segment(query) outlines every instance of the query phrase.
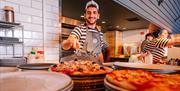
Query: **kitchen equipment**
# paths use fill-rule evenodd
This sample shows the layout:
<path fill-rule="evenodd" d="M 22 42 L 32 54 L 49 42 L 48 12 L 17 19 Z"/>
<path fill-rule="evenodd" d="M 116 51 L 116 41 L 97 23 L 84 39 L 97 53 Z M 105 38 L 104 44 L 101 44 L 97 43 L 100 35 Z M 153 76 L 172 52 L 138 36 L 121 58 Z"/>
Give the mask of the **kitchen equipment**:
<path fill-rule="evenodd" d="M 6 6 L 2 9 L 5 11 L 5 21 L 8 22 L 15 22 L 14 18 L 14 14 L 13 7 L 9 6 Z"/>
<path fill-rule="evenodd" d="M 70 77 L 64 74 L 60 73 L 42 72 L 14 72 L 12 73 L 5 73 L 1 74 L 0 79 L 0 85 L 1 91 L 71 91 L 73 87 L 73 83 Z"/>
<path fill-rule="evenodd" d="M 162 64 L 152 64 L 138 63 L 134 63 L 120 62 L 114 62 L 114 67 L 115 65 L 116 69 L 139 69 L 146 70 L 154 72 L 163 73 L 180 73 L 180 66 L 174 66 Z"/>

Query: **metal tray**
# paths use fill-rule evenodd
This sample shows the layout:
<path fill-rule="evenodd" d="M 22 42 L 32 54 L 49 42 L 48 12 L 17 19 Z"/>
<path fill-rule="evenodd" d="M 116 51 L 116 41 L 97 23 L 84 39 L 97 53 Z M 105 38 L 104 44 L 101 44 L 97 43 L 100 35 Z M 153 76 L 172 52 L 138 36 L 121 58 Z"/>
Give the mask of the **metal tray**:
<path fill-rule="evenodd" d="M 180 66 L 165 65 L 163 64 L 150 64 L 138 63 L 134 63 L 120 62 L 114 62 L 113 65 L 118 69 L 140 69 L 154 72 L 161 73 L 180 73 Z"/>
<path fill-rule="evenodd" d="M 26 64 L 18 65 L 17 67 L 24 70 L 48 70 L 50 66 L 55 65 L 54 63 L 29 63 L 31 64 Z"/>
<path fill-rule="evenodd" d="M 110 83 L 110 81 L 109 83 L 105 77 L 104 81 L 104 85 L 107 90 L 108 91 L 131 91 L 123 88 L 122 88 Z"/>

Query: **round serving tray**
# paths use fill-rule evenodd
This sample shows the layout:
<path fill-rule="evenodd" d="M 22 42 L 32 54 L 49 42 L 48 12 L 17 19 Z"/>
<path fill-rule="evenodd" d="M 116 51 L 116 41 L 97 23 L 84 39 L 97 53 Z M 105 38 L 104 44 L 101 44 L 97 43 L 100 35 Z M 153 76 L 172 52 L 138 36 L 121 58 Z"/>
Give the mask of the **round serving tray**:
<path fill-rule="evenodd" d="M 154 72 L 163 73 L 180 73 L 180 66 L 176 66 L 161 64 L 152 64 L 138 63 L 134 63 L 120 62 L 114 62 L 113 65 L 118 69 L 139 69 L 146 70 Z"/>
<path fill-rule="evenodd" d="M 29 63 L 31 64 L 26 64 L 18 65 L 17 67 L 24 70 L 48 70 L 50 66 L 55 65 L 54 63 Z"/>
<path fill-rule="evenodd" d="M 122 88 L 110 83 L 110 81 L 109 83 L 105 77 L 104 81 L 104 85 L 106 89 L 106 91 L 131 91 L 123 88 Z"/>
<path fill-rule="evenodd" d="M 18 68 L 14 67 L 0 67 L 0 73 L 13 72 L 19 71 L 18 70 Z"/>
<path fill-rule="evenodd" d="M 70 77 L 64 74 L 59 73 L 43 72 L 13 72 L 9 73 L 5 73 L 1 74 L 0 79 L 0 87 L 2 91 L 65 91 L 69 90 L 68 91 L 72 90 L 73 86 L 73 83 Z"/>

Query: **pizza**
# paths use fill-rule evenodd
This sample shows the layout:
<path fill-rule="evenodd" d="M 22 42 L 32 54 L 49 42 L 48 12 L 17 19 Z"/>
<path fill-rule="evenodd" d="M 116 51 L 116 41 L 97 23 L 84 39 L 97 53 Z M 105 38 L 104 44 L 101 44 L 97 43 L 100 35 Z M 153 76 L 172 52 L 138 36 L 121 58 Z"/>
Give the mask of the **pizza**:
<path fill-rule="evenodd" d="M 86 76 L 94 75 L 105 74 L 112 71 L 112 69 L 107 67 L 102 66 L 96 63 L 96 62 L 85 60 L 74 60 L 72 61 L 66 61 L 62 62 L 59 64 L 54 65 L 51 67 L 50 68 L 51 71 L 56 72 L 60 72 L 73 76 L 83 76 L 88 75 Z"/>
<path fill-rule="evenodd" d="M 149 72 L 142 70 L 115 70 L 110 73 L 106 74 L 106 80 L 110 83 L 121 88 L 123 88 L 132 91 L 180 91 L 180 74 L 161 74 L 150 72 Z"/>

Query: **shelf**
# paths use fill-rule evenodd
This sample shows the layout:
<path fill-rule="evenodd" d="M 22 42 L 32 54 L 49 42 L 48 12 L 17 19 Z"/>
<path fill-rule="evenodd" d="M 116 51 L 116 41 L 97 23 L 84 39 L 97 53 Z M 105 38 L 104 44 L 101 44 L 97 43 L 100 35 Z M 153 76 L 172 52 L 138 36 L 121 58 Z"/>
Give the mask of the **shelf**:
<path fill-rule="evenodd" d="M 0 21 L 0 27 L 3 28 L 10 28 L 15 27 L 20 25 L 20 23 L 14 23 L 2 21 Z"/>
<path fill-rule="evenodd" d="M 0 44 L 8 45 L 17 44 L 23 44 L 23 42 L 1 42 L 0 40 Z"/>
<path fill-rule="evenodd" d="M 0 44 L 22 44 L 24 42 L 19 41 L 19 38 L 9 37 L 0 37 Z"/>

